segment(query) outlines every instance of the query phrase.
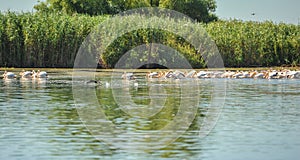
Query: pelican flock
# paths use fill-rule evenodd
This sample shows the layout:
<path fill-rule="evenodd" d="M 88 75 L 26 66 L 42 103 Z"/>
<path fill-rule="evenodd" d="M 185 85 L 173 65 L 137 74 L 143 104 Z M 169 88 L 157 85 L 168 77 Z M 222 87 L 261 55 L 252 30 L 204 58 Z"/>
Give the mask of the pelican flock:
<path fill-rule="evenodd" d="M 196 79 L 219 78 L 242 79 L 246 78 L 251 79 L 249 78 L 256 79 L 300 79 L 300 70 L 291 70 L 287 69 L 277 70 L 270 69 L 268 70 L 263 70 L 259 71 L 255 70 L 249 71 L 229 71 L 231 70 L 225 71 L 217 71 L 201 70 L 199 71 L 193 70 L 186 72 L 179 70 L 158 71 L 146 73 L 145 77 L 149 80 L 152 79 L 192 79 L 192 78 Z M 4 71 L 2 77 L 5 79 L 9 79 L 24 78 L 28 79 L 29 78 L 48 78 L 48 72 L 38 70 L 37 72 L 33 71 L 35 70 L 29 71 L 22 70 L 18 76 L 12 72 Z M 133 80 L 135 81 L 137 77 L 132 73 L 124 72 L 121 77 L 122 79 L 131 81 Z M 86 83 L 99 83 L 101 82 L 95 81 L 90 81 Z M 106 86 L 110 86 L 107 83 Z"/>
<path fill-rule="evenodd" d="M 183 72 L 178 70 L 172 71 L 174 70 L 155 72 L 149 72 L 146 74 L 146 78 L 149 79 L 178 79 L 195 78 L 199 79 L 208 78 L 222 78 L 241 79 L 245 78 L 260 79 L 300 79 L 300 72 L 299 70 L 293 71 L 285 69 L 283 70 L 274 70 L 268 69 L 270 70 L 256 71 L 257 70 L 251 71 L 208 71 L 201 70 L 197 72 L 197 71 L 193 70 L 188 72 Z"/>
<path fill-rule="evenodd" d="M 28 71 L 22 70 L 19 74 L 19 78 L 23 79 L 34 78 L 47 78 L 48 76 L 47 72 L 38 70 L 36 73 L 33 69 L 33 71 Z M 13 79 L 18 78 L 18 76 L 12 72 L 10 72 L 4 71 L 3 75 L 1 76 L 5 79 Z"/>

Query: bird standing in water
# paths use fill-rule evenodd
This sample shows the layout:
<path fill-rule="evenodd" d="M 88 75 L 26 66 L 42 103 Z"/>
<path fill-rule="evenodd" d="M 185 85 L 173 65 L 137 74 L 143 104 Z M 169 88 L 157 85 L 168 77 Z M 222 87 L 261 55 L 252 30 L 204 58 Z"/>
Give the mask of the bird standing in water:
<path fill-rule="evenodd" d="M 16 78 L 16 76 L 13 72 L 9 72 L 5 71 L 3 75 L 3 78 L 6 79 L 12 79 Z"/>
<path fill-rule="evenodd" d="M 134 73 L 128 73 L 124 72 L 121 77 L 122 79 L 127 80 L 134 80 L 137 78 L 132 74 Z"/>

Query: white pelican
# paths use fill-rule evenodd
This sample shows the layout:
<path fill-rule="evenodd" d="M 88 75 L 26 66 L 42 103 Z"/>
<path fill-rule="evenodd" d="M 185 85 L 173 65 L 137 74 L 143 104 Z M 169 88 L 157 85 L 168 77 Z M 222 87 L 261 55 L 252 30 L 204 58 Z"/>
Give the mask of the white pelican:
<path fill-rule="evenodd" d="M 265 78 L 266 74 L 267 73 L 260 72 L 262 73 L 258 73 L 258 72 L 252 77 L 255 79 L 260 79 Z"/>
<path fill-rule="evenodd" d="M 212 78 L 222 78 L 223 72 L 219 72 L 221 71 L 213 73 Z"/>
<path fill-rule="evenodd" d="M 256 71 L 252 71 L 248 74 L 251 74 L 249 76 L 250 78 L 254 78 L 255 75 L 259 73 L 255 70 Z"/>
<path fill-rule="evenodd" d="M 268 72 L 268 74 L 266 76 L 267 79 L 273 79 L 278 77 L 278 72 L 276 70 L 272 70 L 274 71 Z"/>
<path fill-rule="evenodd" d="M 121 77 L 122 79 L 127 80 L 134 80 L 137 78 L 132 74 L 134 73 L 128 73 L 124 72 Z"/>
<path fill-rule="evenodd" d="M 278 73 L 277 78 L 282 79 L 283 79 L 288 77 L 287 73 L 288 75 L 288 71 L 281 71 L 279 72 Z"/>
<path fill-rule="evenodd" d="M 161 78 L 163 76 L 163 72 L 158 72 L 160 73 L 156 72 L 148 72 L 146 75 L 146 77 L 151 79 L 152 78 Z"/>
<path fill-rule="evenodd" d="M 197 78 L 205 78 L 207 76 L 207 72 L 203 71 L 199 71 L 196 75 Z"/>
<path fill-rule="evenodd" d="M 173 78 L 174 76 L 174 74 L 172 70 L 169 71 L 164 74 L 164 78 Z"/>
<path fill-rule="evenodd" d="M 300 71 L 295 71 L 293 78 L 295 78 L 300 79 Z"/>
<path fill-rule="evenodd" d="M 23 71 L 18 74 L 22 77 L 20 78 L 32 78 L 33 77 L 33 73 L 30 71 L 21 70 Z"/>
<path fill-rule="evenodd" d="M 189 72 L 184 76 L 187 78 L 193 78 L 197 72 L 194 70 L 193 70 Z"/>
<path fill-rule="evenodd" d="M 287 73 L 287 78 L 292 79 L 297 78 L 295 79 L 299 79 L 300 77 L 300 71 L 290 71 L 288 72 Z"/>
<path fill-rule="evenodd" d="M 16 78 L 16 76 L 13 72 L 9 72 L 5 71 L 3 75 L 4 79 L 11 79 Z"/>
<path fill-rule="evenodd" d="M 232 78 L 232 76 L 236 73 L 231 71 L 227 71 L 225 72 L 221 75 L 221 78 Z"/>
<path fill-rule="evenodd" d="M 174 74 L 173 78 L 177 79 L 181 79 L 185 78 L 185 74 L 182 72 L 178 70 L 177 69 L 174 73 Z"/>
<path fill-rule="evenodd" d="M 242 72 L 243 74 L 242 78 L 252 78 L 250 76 L 250 72 L 246 71 L 247 72 Z"/>
<path fill-rule="evenodd" d="M 234 78 L 242 78 L 243 74 L 243 73 L 238 71 L 231 77 Z"/>
<path fill-rule="evenodd" d="M 48 76 L 47 72 L 38 70 L 36 73 L 33 69 L 32 74 L 33 72 L 33 77 L 38 78 L 47 78 Z"/>

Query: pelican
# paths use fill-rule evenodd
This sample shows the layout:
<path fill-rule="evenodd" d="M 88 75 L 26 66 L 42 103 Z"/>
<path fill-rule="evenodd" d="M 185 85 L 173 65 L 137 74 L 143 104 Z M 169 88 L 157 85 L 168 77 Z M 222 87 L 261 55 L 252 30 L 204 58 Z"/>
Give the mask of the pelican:
<path fill-rule="evenodd" d="M 185 78 L 185 74 L 182 72 L 178 70 L 177 69 L 174 73 L 173 78 L 177 79 L 181 79 Z"/>
<path fill-rule="evenodd" d="M 288 71 L 282 71 L 280 72 L 279 72 L 277 77 L 280 79 L 287 78 L 288 76 Z"/>
<path fill-rule="evenodd" d="M 259 73 L 255 70 L 256 71 L 252 71 L 248 74 L 250 74 L 249 77 L 251 78 L 255 78 L 253 77 Z"/>
<path fill-rule="evenodd" d="M 124 72 L 121 77 L 122 79 L 127 80 L 134 80 L 137 78 L 132 74 L 134 73 L 128 73 Z"/>
<path fill-rule="evenodd" d="M 221 75 L 221 78 L 232 78 L 232 76 L 236 73 L 231 71 L 227 71 Z"/>
<path fill-rule="evenodd" d="M 267 79 L 273 79 L 278 77 L 278 72 L 276 70 L 272 70 L 274 71 L 268 72 L 268 74 L 266 76 Z"/>
<path fill-rule="evenodd" d="M 195 76 L 198 78 L 206 78 L 204 77 L 208 74 L 204 71 L 199 71 Z"/>
<path fill-rule="evenodd" d="M 251 75 L 247 70 L 246 72 L 244 71 L 240 72 L 238 72 L 232 76 L 234 77 L 232 78 L 250 78 L 251 76 Z"/>
<path fill-rule="evenodd" d="M 173 78 L 174 76 L 174 74 L 172 70 L 171 70 L 167 72 L 166 72 L 163 77 L 166 78 Z"/>
<path fill-rule="evenodd" d="M 158 73 L 156 72 L 148 72 L 146 75 L 147 78 L 153 78 L 153 77 L 158 75 Z"/>
<path fill-rule="evenodd" d="M 223 72 L 219 71 L 214 73 L 213 74 L 211 77 L 212 78 L 221 78 L 223 74 Z"/>
<path fill-rule="evenodd" d="M 38 78 L 47 78 L 48 76 L 47 72 L 38 70 L 36 73 L 33 69 L 32 74 L 33 72 L 33 77 Z"/>
<path fill-rule="evenodd" d="M 206 78 L 212 78 L 214 76 L 214 72 L 210 71 L 206 71 L 206 76 L 203 77 Z"/>
<path fill-rule="evenodd" d="M 32 78 L 33 76 L 33 72 L 29 71 L 21 70 L 23 71 L 18 74 L 22 77 L 20 78 Z"/>
<path fill-rule="evenodd" d="M 16 78 L 16 76 L 13 72 L 9 72 L 5 71 L 3 75 L 4 79 L 11 79 Z"/>
<path fill-rule="evenodd" d="M 251 72 L 246 71 L 248 72 L 243 72 L 243 77 L 246 78 L 252 78 L 250 77 L 251 73 Z"/>
<path fill-rule="evenodd" d="M 293 78 L 295 78 L 300 79 L 300 71 L 295 71 Z"/>
<path fill-rule="evenodd" d="M 296 78 L 299 79 L 300 77 L 300 71 L 291 71 L 287 72 L 287 78 L 292 79 Z"/>
<path fill-rule="evenodd" d="M 193 70 L 189 72 L 184 76 L 187 78 L 193 78 L 197 72 L 194 70 Z"/>
<path fill-rule="evenodd" d="M 163 74 L 163 72 L 157 73 L 159 72 L 148 72 L 146 76 L 146 77 L 151 79 L 152 78 L 161 78 Z"/>
<path fill-rule="evenodd" d="M 237 79 L 242 78 L 243 74 L 244 73 L 238 71 L 231 77 L 234 78 L 239 78 Z"/>
<path fill-rule="evenodd" d="M 252 77 L 255 79 L 260 79 L 265 78 L 266 74 L 266 71 L 264 74 L 263 72 L 259 73 L 258 72 Z"/>

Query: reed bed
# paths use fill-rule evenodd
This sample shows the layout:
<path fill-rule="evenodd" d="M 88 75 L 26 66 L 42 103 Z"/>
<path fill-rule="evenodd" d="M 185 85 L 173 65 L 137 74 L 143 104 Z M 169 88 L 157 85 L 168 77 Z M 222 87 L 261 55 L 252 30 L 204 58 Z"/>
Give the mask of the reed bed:
<path fill-rule="evenodd" d="M 281 24 L 275 24 L 272 22 L 267 21 L 265 22 L 245 22 L 234 20 L 230 21 L 221 21 L 208 24 L 206 28 L 207 31 L 215 41 L 217 45 L 227 67 L 240 67 L 263 66 L 274 66 L 291 65 L 295 66 L 300 64 L 300 26 L 298 25 L 279 23 Z"/>
<path fill-rule="evenodd" d="M 180 32 L 184 34 L 198 34 L 205 37 L 203 41 L 204 46 L 212 44 L 210 39 L 214 40 L 223 59 L 225 67 L 242 67 L 296 65 L 300 64 L 300 30 L 299 25 L 285 24 L 276 24 L 272 22 L 244 22 L 235 20 L 211 22 L 207 24 L 193 23 L 184 20 L 178 21 L 171 19 L 167 19 L 167 25 L 160 29 L 155 28 L 139 29 L 126 33 L 121 36 L 117 36 L 109 33 L 103 33 L 110 31 L 103 28 L 99 28 L 95 31 L 105 35 L 109 35 L 101 40 L 106 42 L 112 39 L 116 39 L 106 47 L 102 55 L 93 55 L 98 61 L 100 66 L 107 68 L 113 68 L 120 57 L 126 52 L 137 46 L 144 44 L 157 43 L 165 45 L 175 49 L 184 55 L 194 68 L 202 68 L 208 66 L 202 56 L 213 56 L 213 53 L 205 53 L 209 51 L 201 48 L 196 48 L 188 42 L 197 41 L 193 39 L 184 39 L 180 35 L 169 32 L 176 23 L 180 27 Z M 79 48 L 86 37 L 97 25 L 107 20 L 111 16 L 96 16 L 92 17 L 87 15 L 69 15 L 58 13 L 24 13 L 6 12 L 0 14 L 0 67 L 73 67 L 74 61 Z M 134 27 L 141 17 L 134 17 L 122 20 L 117 26 L 112 25 L 111 27 L 116 29 Z M 159 56 L 153 53 L 146 53 L 144 54 L 137 54 L 133 61 L 146 62 Z M 163 23 L 155 18 L 148 23 L 143 25 L 153 25 Z M 97 42 L 97 37 L 91 37 L 91 41 Z M 203 27 L 211 38 L 209 39 L 203 29 Z M 196 28 L 192 33 L 189 28 Z M 102 46 L 95 49 L 100 51 Z M 162 64 L 167 62 L 161 59 Z M 84 46 L 88 48 L 93 46 Z M 163 57 L 167 60 L 168 57 Z"/>

